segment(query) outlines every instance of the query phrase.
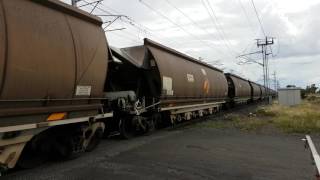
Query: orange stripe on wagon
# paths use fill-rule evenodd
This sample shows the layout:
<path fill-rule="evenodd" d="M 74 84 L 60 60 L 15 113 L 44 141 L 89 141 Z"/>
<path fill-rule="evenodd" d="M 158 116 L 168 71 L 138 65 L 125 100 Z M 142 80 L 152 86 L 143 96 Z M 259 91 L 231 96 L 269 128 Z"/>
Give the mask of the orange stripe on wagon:
<path fill-rule="evenodd" d="M 68 113 L 62 112 L 64 113 L 54 113 L 50 115 L 47 119 L 47 121 L 53 121 L 62 120 L 66 118 L 67 114 Z"/>

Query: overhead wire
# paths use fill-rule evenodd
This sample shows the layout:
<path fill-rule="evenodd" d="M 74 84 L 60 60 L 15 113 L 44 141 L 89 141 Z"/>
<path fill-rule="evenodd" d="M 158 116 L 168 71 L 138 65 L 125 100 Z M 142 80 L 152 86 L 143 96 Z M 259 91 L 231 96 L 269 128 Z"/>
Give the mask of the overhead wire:
<path fill-rule="evenodd" d="M 184 44 L 176 41 L 170 40 L 169 40 L 161 34 L 157 34 L 153 32 L 153 30 L 139 23 L 129 16 L 125 15 L 125 18 L 121 18 L 120 21 L 125 23 L 131 27 L 135 28 L 138 31 L 139 35 L 142 31 L 145 35 L 145 37 L 146 37 L 150 36 L 155 38 L 155 40 L 156 40 L 163 43 L 164 42 L 160 40 L 162 39 L 165 39 L 165 43 L 166 42 L 173 45 L 174 46 L 180 46 Z M 124 14 L 110 7 L 105 5 L 106 4 L 101 3 L 100 5 L 104 8 L 104 9 L 103 9 L 99 7 L 98 9 L 104 12 L 112 14 L 113 13 L 120 14 Z M 107 9 L 111 10 L 109 11 L 105 11 L 106 8 Z"/>
<path fill-rule="evenodd" d="M 265 37 L 266 35 L 262 22 L 258 13 L 255 5 L 254 0 L 251 0 L 251 3 L 255 12 L 256 16 L 260 26 L 262 32 Z"/>
<path fill-rule="evenodd" d="M 122 21 L 121 22 L 127 23 L 126 24 L 130 25 L 130 27 L 134 27 L 135 28 L 140 32 L 146 32 L 146 30 L 142 29 L 132 22 L 133 20 L 129 17 L 125 15 L 124 17 L 126 18 L 118 18 Z M 117 14 L 121 14 L 121 13 L 116 11 L 116 10 L 111 9 L 113 11 L 109 11 L 105 9 L 99 8 L 101 7 L 97 7 L 95 8 L 102 12 L 110 15 L 115 13 L 112 12 L 115 12 Z M 107 7 L 103 4 L 101 2 L 100 6 L 104 6 L 104 8 L 106 8 L 110 9 L 111 8 Z M 123 33 L 129 33 L 126 31 L 120 31 Z M 88 1 L 84 0 L 82 0 L 86 2 Z M 140 41 L 140 39 L 137 35 L 136 38 L 137 36 Z M 124 20 L 127 19 L 128 19 L 128 21 Z M 136 37 L 134 36 L 136 35 L 132 36 L 132 37 Z M 137 42 L 137 40 L 134 41 Z M 140 44 L 142 43 L 141 41 Z"/>
<path fill-rule="evenodd" d="M 239 4 L 241 8 L 243 13 L 244 13 L 246 20 L 253 34 L 254 32 L 255 34 L 255 31 L 251 21 L 250 20 L 249 16 L 247 11 L 243 5 L 242 1 L 240 0 L 238 0 L 238 4 Z"/>
<path fill-rule="evenodd" d="M 224 30 L 220 24 L 218 19 L 216 15 L 210 2 L 211 1 L 205 0 L 201 0 L 202 4 L 205 8 L 213 24 L 214 24 L 217 29 L 218 33 L 223 41 L 225 41 L 225 45 L 230 51 L 236 55 L 238 53 L 230 47 L 232 46 L 231 44 L 227 37 L 226 39 L 226 34 Z"/>
<path fill-rule="evenodd" d="M 240 54 L 233 49 L 231 44 L 223 28 L 220 23 L 218 18 L 209 0 L 201 0 L 202 4 L 205 8 L 213 24 L 217 29 L 217 31 L 220 37 L 223 41 L 225 41 L 224 45 L 226 46 L 235 57 L 239 55 Z M 243 67 L 241 67 L 242 72 L 243 71 Z M 237 66 L 237 63 L 236 64 Z"/>
<path fill-rule="evenodd" d="M 165 15 L 161 12 L 155 9 L 151 6 L 143 1 L 144 0 L 139 0 L 139 2 L 159 16 L 165 19 L 172 24 L 176 26 L 180 29 L 186 34 L 187 34 L 193 38 L 200 42 L 204 45 L 213 47 L 212 44 L 205 41 L 201 39 L 195 35 L 186 30 L 186 29 L 179 24 L 174 21 Z M 214 47 L 214 50 L 220 53 L 222 53 L 222 52 Z"/>
<path fill-rule="evenodd" d="M 163 0 L 165 1 L 173 8 L 175 9 L 187 19 L 196 27 L 202 31 L 208 34 L 210 34 L 215 35 L 204 28 L 200 27 L 202 26 L 194 20 L 188 15 L 183 11 L 171 2 L 168 0 Z M 213 45 L 217 47 L 217 45 L 213 44 Z"/>
<path fill-rule="evenodd" d="M 169 18 L 161 13 L 162 12 L 158 12 L 157 14 L 164 18 L 168 20 L 174 25 L 178 27 L 180 29 L 184 29 L 183 31 L 185 32 L 186 30 L 187 34 L 188 34 L 193 37 L 198 41 L 199 41 L 208 45 L 207 42 L 200 39 L 193 34 L 187 31 L 186 29 Z M 131 26 L 136 28 L 140 33 L 141 29 L 143 31 L 149 31 L 148 33 L 150 33 L 150 35 L 154 36 L 156 35 L 152 35 L 153 33 L 149 32 L 152 31 L 152 30 L 140 24 L 138 25 L 134 24 L 131 22 L 130 22 L 132 19 L 128 17 L 129 18 L 125 20 L 121 19 L 122 21 L 123 22 L 124 22 L 131 25 Z M 113 9 L 101 3 L 101 4 L 98 5 L 105 7 L 103 8 L 97 7 L 99 10 L 108 14 L 113 14 L 111 11 L 115 12 L 121 14 L 120 12 Z M 197 23 L 185 13 L 183 11 L 176 7 L 173 7 L 176 9 L 182 14 L 191 22 L 195 25 L 195 26 L 200 27 L 198 23 Z M 105 10 L 105 9 L 106 8 L 112 10 L 109 11 Z M 158 11 L 154 9 L 152 7 L 150 8 L 154 10 L 152 11 Z M 127 33 L 129 34 L 126 30 L 125 33 Z M 171 2 L 170 4 L 174 6 Z M 220 50 L 219 53 L 222 53 Z M 145 4 L 147 3 L 141 2 Z M 135 41 L 133 42 L 137 42 L 139 41 Z M 169 2 L 168 0 L 165 1 Z M 138 39 L 140 40 L 139 36 Z M 214 50 L 218 51 L 217 49 Z M 221 26 L 219 25 L 218 25 L 216 26 Z M 123 31 L 122 31 L 120 32 L 125 32 Z M 210 45 L 211 47 L 211 42 Z M 157 38 L 159 38 L 158 36 Z"/>

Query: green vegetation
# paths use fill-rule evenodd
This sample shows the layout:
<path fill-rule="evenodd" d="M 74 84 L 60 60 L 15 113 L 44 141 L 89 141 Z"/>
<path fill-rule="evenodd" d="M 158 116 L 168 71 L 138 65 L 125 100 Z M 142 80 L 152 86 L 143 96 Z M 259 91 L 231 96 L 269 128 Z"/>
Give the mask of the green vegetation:
<path fill-rule="evenodd" d="M 264 116 L 269 115 L 273 125 L 288 133 L 320 133 L 320 99 L 314 99 L 312 100 L 304 101 L 303 103 L 297 106 L 291 107 L 286 107 L 275 104 L 261 108 L 257 112 L 257 116 Z"/>
<path fill-rule="evenodd" d="M 312 98 L 305 101 L 301 104 L 297 106 L 291 107 L 280 106 L 279 104 L 275 103 L 271 105 L 260 107 L 253 112 L 254 113 L 246 114 L 241 113 L 235 114 L 231 114 L 227 115 L 221 120 L 208 121 L 198 124 L 199 127 L 212 128 L 222 129 L 229 128 L 235 128 L 247 131 L 253 131 L 260 130 L 266 127 L 274 127 L 288 133 L 320 133 L 320 98 Z"/>

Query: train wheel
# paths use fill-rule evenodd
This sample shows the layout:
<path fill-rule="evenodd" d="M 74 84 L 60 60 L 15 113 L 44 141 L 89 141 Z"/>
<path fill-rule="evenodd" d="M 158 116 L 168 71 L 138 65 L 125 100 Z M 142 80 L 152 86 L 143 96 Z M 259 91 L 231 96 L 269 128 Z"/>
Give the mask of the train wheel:
<path fill-rule="evenodd" d="M 82 137 L 78 135 L 66 135 L 68 136 L 59 137 L 61 138 L 57 139 L 57 142 L 55 146 L 58 157 L 64 160 L 69 160 L 74 159 L 78 157 L 84 152 L 83 143 L 83 137 Z"/>
<path fill-rule="evenodd" d="M 179 113 L 176 117 L 176 121 L 179 123 L 183 122 L 182 121 L 182 118 L 180 114 Z"/>
<path fill-rule="evenodd" d="M 149 130 L 154 128 L 154 124 L 152 120 L 153 119 L 149 120 L 147 118 L 140 116 L 134 116 L 132 122 L 136 133 L 140 135 L 148 133 L 149 131 L 151 131 Z"/>
<path fill-rule="evenodd" d="M 17 163 L 17 167 L 24 169 L 29 169 L 34 168 L 40 165 L 46 161 L 48 156 L 40 149 L 35 145 L 33 141 L 30 141 L 26 146 L 23 151 L 22 154 Z"/>
<path fill-rule="evenodd" d="M 152 115 L 152 119 L 154 123 L 155 127 L 155 129 L 159 129 L 160 128 L 165 127 L 165 123 L 162 121 L 162 117 L 160 113 L 155 113 Z"/>
<path fill-rule="evenodd" d="M 25 146 L 19 159 L 16 166 L 19 168 L 26 169 L 34 168 L 40 165 L 49 159 L 49 153 L 52 148 L 51 143 L 52 142 L 54 141 L 54 137 L 50 136 L 51 131 L 45 131 L 41 133 L 32 138 Z"/>
<path fill-rule="evenodd" d="M 148 131 L 151 132 L 155 131 L 157 126 L 157 120 L 152 118 L 150 119 L 152 120 L 148 121 Z"/>
<path fill-rule="evenodd" d="M 92 136 L 89 143 L 86 148 L 86 151 L 89 152 L 93 151 L 99 144 L 100 143 L 102 138 L 104 134 L 103 130 L 102 128 L 98 128 Z"/>
<path fill-rule="evenodd" d="M 132 118 L 121 118 L 119 122 L 119 128 L 120 136 L 124 139 L 129 139 L 133 137 L 135 133 L 134 134 L 134 129 L 132 121 Z"/>

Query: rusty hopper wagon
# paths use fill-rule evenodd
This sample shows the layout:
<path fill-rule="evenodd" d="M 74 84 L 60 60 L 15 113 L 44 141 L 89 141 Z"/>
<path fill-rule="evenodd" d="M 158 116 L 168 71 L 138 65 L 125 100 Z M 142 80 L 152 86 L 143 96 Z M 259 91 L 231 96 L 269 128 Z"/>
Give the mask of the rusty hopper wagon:
<path fill-rule="evenodd" d="M 266 99 L 267 97 L 267 88 L 261 85 L 260 87 L 261 89 L 262 95 L 262 99 Z"/>
<path fill-rule="evenodd" d="M 77 151 L 88 150 L 93 146 L 93 137 L 104 129 L 104 124 L 100 122 L 103 118 L 111 117 L 112 113 L 103 112 L 103 106 L 100 99 L 104 96 L 104 89 L 109 55 L 105 34 L 101 27 L 102 21 L 98 18 L 90 15 L 58 1 L 50 0 L 41 1 L 37 0 L 0 0 L 0 108 L 0 167 L 5 168 L 11 168 L 15 166 L 23 150 L 27 152 L 36 149 L 57 151 L 63 156 L 68 157 L 74 155 Z M 27 166 L 34 161 L 20 158 L 19 165 Z"/>
<path fill-rule="evenodd" d="M 209 65 L 169 48 L 145 38 L 143 46 L 139 46 L 120 49 L 112 48 L 112 53 L 115 59 L 120 59 L 121 63 L 116 62 L 110 66 L 108 77 L 112 79 L 111 84 L 107 87 L 123 87 L 120 89 L 133 89 L 135 94 L 143 100 L 144 107 L 149 107 L 149 113 L 152 109 L 156 112 L 153 115 L 156 122 L 160 115 L 167 117 L 173 124 L 183 120 L 188 120 L 194 117 L 198 117 L 218 111 L 225 102 L 227 98 L 228 85 L 225 77 L 222 71 Z M 118 89 L 109 89 L 110 92 Z M 141 112 L 146 110 L 142 107 Z M 130 72 L 129 75 L 124 72 Z M 112 70 L 113 68 L 119 71 Z"/>
<path fill-rule="evenodd" d="M 260 100 L 262 96 L 262 92 L 259 84 L 255 83 L 251 81 L 249 81 L 251 88 L 251 100 L 254 101 Z"/>
<path fill-rule="evenodd" d="M 230 101 L 231 104 L 237 104 L 246 103 L 250 101 L 251 99 L 251 87 L 248 81 L 248 80 L 242 78 L 236 75 L 230 73 L 226 73 L 225 75 L 227 78 L 229 87 L 228 94 Z"/>

